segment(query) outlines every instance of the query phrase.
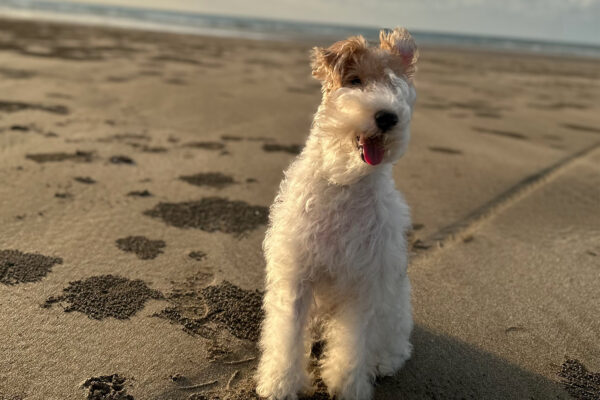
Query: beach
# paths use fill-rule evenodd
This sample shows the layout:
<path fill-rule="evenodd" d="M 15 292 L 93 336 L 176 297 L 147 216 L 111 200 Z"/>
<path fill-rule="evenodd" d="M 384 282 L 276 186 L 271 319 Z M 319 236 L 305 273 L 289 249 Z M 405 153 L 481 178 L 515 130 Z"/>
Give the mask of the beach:
<path fill-rule="evenodd" d="M 321 97 L 319 84 L 311 76 L 309 62 L 311 43 L 226 38 L 0 19 L 0 400 L 35 399 L 252 399 L 257 358 L 264 271 L 262 248 L 268 213 L 284 171 L 302 147 Z M 413 221 L 409 275 L 412 282 L 415 325 L 413 357 L 397 376 L 378 380 L 375 399 L 591 399 L 600 396 L 599 376 L 580 372 L 600 370 L 600 61 L 595 59 L 424 46 L 421 50 L 416 82 L 418 96 L 407 155 L 394 167 L 396 183 L 410 205 Z M 327 399 L 322 386 L 312 399 Z"/>

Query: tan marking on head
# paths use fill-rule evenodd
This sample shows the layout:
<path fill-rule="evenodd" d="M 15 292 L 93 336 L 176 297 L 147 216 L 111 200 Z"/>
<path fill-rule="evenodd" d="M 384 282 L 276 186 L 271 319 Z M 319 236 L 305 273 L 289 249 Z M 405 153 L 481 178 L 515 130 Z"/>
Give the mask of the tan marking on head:
<path fill-rule="evenodd" d="M 385 68 L 389 68 L 398 75 L 404 75 L 409 81 L 413 77 L 418 56 L 415 42 L 407 31 L 403 29 L 397 28 L 393 31 L 380 31 L 380 47 L 369 47 L 365 39 L 361 36 L 355 36 L 335 43 L 328 48 L 314 48 L 312 55 L 312 75 L 322 82 L 322 90 L 325 98 L 334 90 L 343 86 L 352 86 L 351 82 L 359 78 L 362 87 L 375 82 L 388 82 L 389 78 Z"/>
<path fill-rule="evenodd" d="M 342 41 L 338 41 L 326 49 L 320 48 L 313 48 L 311 67 L 312 65 L 312 75 L 319 80 L 323 82 L 323 91 L 328 92 L 337 87 L 342 86 L 342 80 L 344 76 L 348 74 L 353 67 L 358 64 L 360 56 L 367 50 L 368 45 L 365 39 L 361 36 L 354 36 Z"/>

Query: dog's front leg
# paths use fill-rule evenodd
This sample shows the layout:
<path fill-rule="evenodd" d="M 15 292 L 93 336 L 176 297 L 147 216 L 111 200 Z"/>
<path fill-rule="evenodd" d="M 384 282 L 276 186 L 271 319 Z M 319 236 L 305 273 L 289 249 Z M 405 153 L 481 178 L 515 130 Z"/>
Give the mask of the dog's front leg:
<path fill-rule="evenodd" d="M 307 283 L 295 282 L 284 279 L 269 279 L 264 299 L 265 319 L 263 323 L 260 345 L 262 352 L 257 374 L 257 392 L 260 396 L 280 400 L 295 400 L 299 392 L 311 390 L 311 380 L 307 371 L 308 363 L 308 355 L 305 351 L 304 341 L 309 310 L 313 300 L 312 289 Z"/>
<path fill-rule="evenodd" d="M 326 341 L 325 355 L 322 365 L 322 377 L 331 395 L 344 400 L 368 400 L 372 398 L 375 366 L 370 356 L 369 341 L 369 332 L 376 311 L 368 304 L 369 300 L 359 296 L 345 302 L 333 316 L 330 322 L 326 327 L 325 337 Z"/>

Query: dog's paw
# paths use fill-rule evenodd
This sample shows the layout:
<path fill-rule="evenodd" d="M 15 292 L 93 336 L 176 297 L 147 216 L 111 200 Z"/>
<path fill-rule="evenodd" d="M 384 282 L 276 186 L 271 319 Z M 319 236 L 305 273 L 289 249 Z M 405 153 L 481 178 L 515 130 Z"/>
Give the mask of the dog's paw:
<path fill-rule="evenodd" d="M 395 346 L 394 352 L 390 352 L 382 356 L 378 361 L 376 369 L 378 376 L 391 376 L 396 374 L 404 365 L 407 360 L 410 359 L 412 352 L 412 346 L 406 339 L 406 341 Z"/>
<path fill-rule="evenodd" d="M 345 371 L 341 369 L 329 366 L 322 369 L 322 378 L 327 387 L 330 396 L 342 400 L 368 400 L 372 399 L 374 390 L 372 381 L 366 371 Z"/>
<path fill-rule="evenodd" d="M 382 377 L 387 376 L 392 376 L 396 374 L 404 365 L 407 360 L 410 359 L 412 352 L 412 346 L 408 343 L 400 349 L 394 354 L 387 354 L 378 361 L 377 368 L 377 375 Z"/>
<path fill-rule="evenodd" d="M 315 390 L 311 386 L 309 377 L 305 372 L 295 373 L 289 371 L 286 373 L 279 372 L 273 373 L 259 373 L 256 379 L 257 383 L 256 393 L 260 396 L 272 400 L 298 400 L 298 393 L 310 393 Z"/>
<path fill-rule="evenodd" d="M 373 396 L 374 390 L 373 385 L 371 381 L 366 375 L 362 377 L 358 377 L 354 379 L 349 379 L 344 382 L 341 386 L 335 393 L 340 400 L 371 400 Z"/>

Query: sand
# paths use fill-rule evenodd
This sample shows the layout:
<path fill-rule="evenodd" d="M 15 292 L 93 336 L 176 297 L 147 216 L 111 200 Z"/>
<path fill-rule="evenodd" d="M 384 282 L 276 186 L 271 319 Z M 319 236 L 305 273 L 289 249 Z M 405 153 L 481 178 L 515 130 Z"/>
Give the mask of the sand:
<path fill-rule="evenodd" d="M 128 252 L 132 252 L 136 254 L 139 259 L 153 259 L 163 252 L 162 250 L 166 245 L 163 240 L 151 240 L 143 236 L 127 236 L 129 237 L 117 239 L 116 242 L 117 247 L 122 250 Z"/>
<path fill-rule="evenodd" d="M 258 354 L 256 346 L 264 273 L 261 245 L 269 210 L 284 170 L 303 145 L 320 97 L 318 84 L 310 76 L 308 53 L 311 43 L 282 43 L 166 34 L 3 20 L 0 24 L 0 366 L 0 399 L 254 399 L 252 378 Z M 397 376 L 378 380 L 376 400 L 418 399 L 599 398 L 600 347 L 600 62 L 591 60 L 423 47 L 417 80 L 418 94 L 408 155 L 395 166 L 395 178 L 412 209 L 411 260 L 415 322 L 413 357 Z M 312 399 L 326 399 L 322 385 Z"/>

